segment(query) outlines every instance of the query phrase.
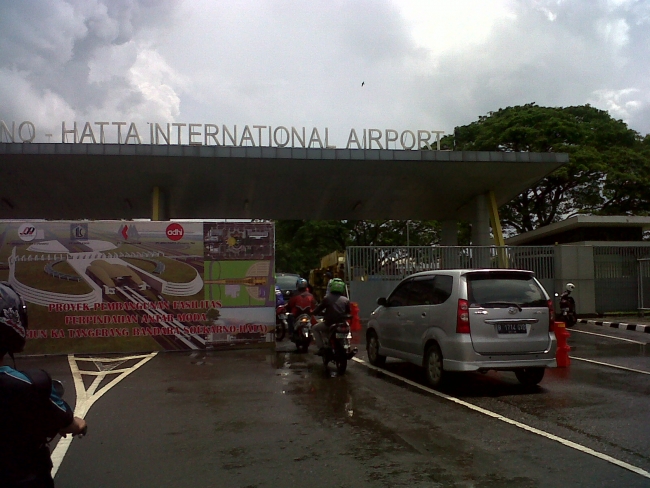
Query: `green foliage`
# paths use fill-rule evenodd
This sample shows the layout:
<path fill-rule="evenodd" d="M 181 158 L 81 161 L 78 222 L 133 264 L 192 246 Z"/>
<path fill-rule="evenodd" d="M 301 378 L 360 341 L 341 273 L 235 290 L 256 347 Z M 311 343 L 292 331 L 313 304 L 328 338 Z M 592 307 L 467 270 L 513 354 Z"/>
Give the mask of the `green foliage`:
<path fill-rule="evenodd" d="M 499 210 L 504 229 L 512 233 L 526 232 L 578 213 L 612 215 L 646 213 L 650 211 L 650 141 L 647 135 L 644 140 L 622 121 L 613 119 L 608 113 L 588 105 L 562 108 L 539 107 L 534 104 L 511 107 L 492 112 L 469 125 L 455 128 L 454 134 L 442 138 L 442 147 L 446 149 L 476 151 L 500 151 L 561 152 L 569 154 L 569 162 Z"/>

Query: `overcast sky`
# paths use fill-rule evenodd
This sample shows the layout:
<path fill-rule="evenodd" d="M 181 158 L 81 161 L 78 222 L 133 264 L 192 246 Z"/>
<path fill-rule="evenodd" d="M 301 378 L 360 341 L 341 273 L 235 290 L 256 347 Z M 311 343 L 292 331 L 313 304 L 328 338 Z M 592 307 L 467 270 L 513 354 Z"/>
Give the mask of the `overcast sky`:
<path fill-rule="evenodd" d="M 643 135 L 650 133 L 650 0 L 231 0 L 0 0 L 0 119 L 6 123 L 30 120 L 37 128 L 37 142 L 45 140 L 44 133 L 53 133 L 55 142 L 61 142 L 61 123 L 108 121 L 212 124 L 283 126 L 329 128 L 331 144 L 345 145 L 350 129 L 441 130 L 447 133 L 499 108 L 533 102 L 543 106 L 592 105 L 605 110 Z"/>

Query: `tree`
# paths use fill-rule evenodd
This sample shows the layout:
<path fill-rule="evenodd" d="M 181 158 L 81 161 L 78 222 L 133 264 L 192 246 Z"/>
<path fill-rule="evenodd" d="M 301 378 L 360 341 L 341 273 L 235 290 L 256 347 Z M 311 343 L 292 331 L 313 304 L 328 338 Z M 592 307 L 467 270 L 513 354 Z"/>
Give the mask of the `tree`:
<path fill-rule="evenodd" d="M 569 154 L 569 162 L 500 209 L 500 215 L 505 230 L 512 234 L 526 232 L 580 213 L 603 214 L 617 214 L 646 213 L 650 211 L 650 143 L 647 136 L 643 141 L 638 133 L 628 128 L 623 121 L 614 119 L 606 112 L 587 105 L 563 108 L 538 107 L 535 103 L 522 106 L 510 107 L 493 112 L 466 126 L 456 127 L 454 134 L 442 138 L 442 149 L 488 151 L 564 152 Z"/>

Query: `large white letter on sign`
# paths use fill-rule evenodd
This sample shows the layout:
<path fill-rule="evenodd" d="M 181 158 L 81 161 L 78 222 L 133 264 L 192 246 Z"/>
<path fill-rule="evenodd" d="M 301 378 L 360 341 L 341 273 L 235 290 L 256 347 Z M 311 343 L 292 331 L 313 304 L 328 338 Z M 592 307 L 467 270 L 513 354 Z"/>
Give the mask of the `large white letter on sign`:
<path fill-rule="evenodd" d="M 66 134 L 73 134 L 73 142 L 77 144 L 77 124 L 78 123 L 74 122 L 74 128 L 71 130 L 66 130 L 66 126 L 64 120 L 62 123 L 62 142 L 67 142 L 66 138 Z"/>
<path fill-rule="evenodd" d="M 130 138 L 134 138 L 135 139 L 137 144 L 141 144 L 141 139 L 138 133 L 135 123 L 132 122 L 129 127 L 127 135 L 125 142 L 125 144 L 128 144 Z"/>
<path fill-rule="evenodd" d="M 377 129 L 369 129 L 368 132 L 368 136 L 369 142 L 368 149 L 372 149 L 373 141 L 377 142 L 379 149 L 383 149 L 382 142 L 381 144 L 381 139 L 382 135 L 381 130 Z"/>
<path fill-rule="evenodd" d="M 84 139 L 87 137 L 91 140 L 93 144 L 96 144 L 96 141 L 94 133 L 91 126 L 89 122 L 86 122 L 86 123 L 83 130 L 82 131 L 81 137 L 79 142 L 84 144 Z"/>
<path fill-rule="evenodd" d="M 402 146 L 403 149 L 408 150 L 412 150 L 415 145 L 416 141 L 416 139 L 415 135 L 412 131 L 408 130 L 404 131 L 403 131 L 400 137 L 400 142 Z M 410 135 L 411 139 L 411 144 L 407 146 L 405 141 L 406 139 L 405 135 Z"/>
<path fill-rule="evenodd" d="M 29 121 L 24 121 L 19 125 L 18 134 L 22 142 L 27 143 L 34 141 L 36 129 L 33 123 Z M 23 137 L 23 127 L 27 125 L 27 129 L 29 136 L 28 138 Z"/>
<path fill-rule="evenodd" d="M 346 147 L 346 149 L 350 149 L 350 144 L 355 143 L 356 144 L 358 149 L 361 149 L 361 147 L 355 128 L 351 129 Z"/>
<path fill-rule="evenodd" d="M 428 141 L 430 140 L 431 135 L 429 131 L 422 130 L 418 130 L 418 149 L 422 149 L 423 148 L 423 144 L 429 145 Z M 429 149 L 428 146 L 427 149 Z"/>

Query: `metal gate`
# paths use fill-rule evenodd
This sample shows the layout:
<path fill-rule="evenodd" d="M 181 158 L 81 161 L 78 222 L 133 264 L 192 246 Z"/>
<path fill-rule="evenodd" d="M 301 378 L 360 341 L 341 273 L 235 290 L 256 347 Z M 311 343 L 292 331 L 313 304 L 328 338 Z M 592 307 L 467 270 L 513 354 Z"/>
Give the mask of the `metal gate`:
<path fill-rule="evenodd" d="M 594 270 L 594 285 L 596 312 L 600 314 L 612 312 L 637 312 L 639 305 L 639 298 L 643 291 L 640 285 L 641 276 L 640 271 L 641 267 L 640 260 L 650 257 L 650 248 L 634 246 L 593 246 Z"/>
<path fill-rule="evenodd" d="M 642 258 L 638 260 L 638 310 L 644 311 L 646 310 L 650 310 L 650 258 Z"/>

